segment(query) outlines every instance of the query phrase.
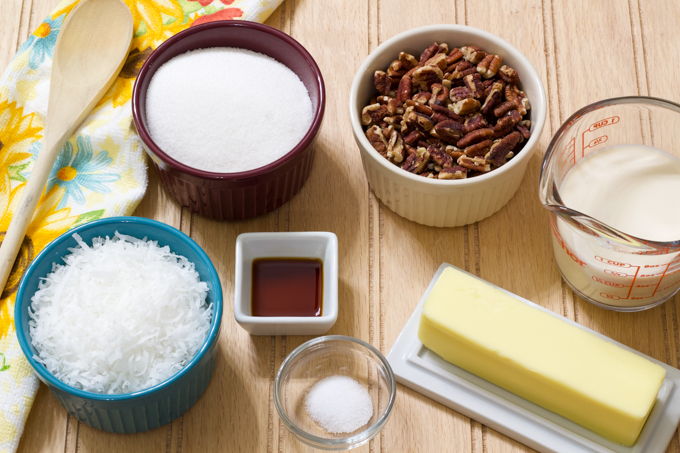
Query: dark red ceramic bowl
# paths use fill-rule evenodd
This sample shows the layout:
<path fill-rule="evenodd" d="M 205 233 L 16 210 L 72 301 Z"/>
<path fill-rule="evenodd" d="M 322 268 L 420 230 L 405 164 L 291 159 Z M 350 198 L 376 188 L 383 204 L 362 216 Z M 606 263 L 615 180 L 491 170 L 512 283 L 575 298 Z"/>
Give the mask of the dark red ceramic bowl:
<path fill-rule="evenodd" d="M 297 194 L 307 179 L 312 166 L 315 148 L 314 143 L 325 111 L 325 86 L 320 70 L 312 57 L 296 40 L 272 27 L 256 23 L 243 21 L 218 21 L 199 25 L 185 30 L 170 38 L 156 49 L 145 62 L 137 78 L 132 97 L 133 119 L 146 151 L 151 158 L 163 184 L 174 199 L 182 205 L 206 217 L 221 220 L 241 220 L 265 214 L 279 207 Z M 152 139 L 147 128 L 145 103 L 148 86 L 155 72 L 163 63 L 184 52 L 208 47 L 231 47 L 242 48 L 268 55 L 286 66 L 296 73 L 307 89 L 311 98 L 314 114 L 310 128 L 301 141 L 288 153 L 276 161 L 261 168 L 237 173 L 216 173 L 199 170 L 180 163 L 165 153 Z"/>

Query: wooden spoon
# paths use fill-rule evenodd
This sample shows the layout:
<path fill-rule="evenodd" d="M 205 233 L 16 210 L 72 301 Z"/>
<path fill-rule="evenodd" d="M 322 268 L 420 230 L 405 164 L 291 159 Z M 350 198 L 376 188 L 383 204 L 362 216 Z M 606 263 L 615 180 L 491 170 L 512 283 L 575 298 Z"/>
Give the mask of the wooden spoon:
<path fill-rule="evenodd" d="M 55 46 L 50 86 L 49 102 L 42 147 L 0 248 L 0 288 L 4 288 L 50 173 L 62 147 L 108 89 L 120 71 L 128 54 L 133 34 L 133 19 L 128 7 L 120 0 L 82 0 L 64 21 Z"/>

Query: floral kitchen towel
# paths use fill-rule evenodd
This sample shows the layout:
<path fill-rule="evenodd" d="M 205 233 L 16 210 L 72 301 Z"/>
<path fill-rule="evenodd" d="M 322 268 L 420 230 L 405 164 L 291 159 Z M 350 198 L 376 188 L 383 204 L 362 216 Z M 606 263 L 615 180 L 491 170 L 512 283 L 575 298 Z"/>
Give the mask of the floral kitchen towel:
<path fill-rule="evenodd" d="M 123 0 L 132 11 L 135 32 L 128 58 L 119 76 L 92 112 L 62 149 L 50 176 L 8 282 L 0 296 L 0 453 L 16 451 L 24 425 L 39 384 L 17 343 L 13 320 L 14 299 L 19 282 L 29 263 L 48 243 L 59 235 L 83 223 L 105 217 L 131 214 L 145 193 L 147 182 L 145 155 L 133 125 L 130 101 L 135 78 L 145 60 L 156 47 L 170 36 L 193 25 L 211 21 L 236 19 L 262 22 L 278 7 L 282 0 Z M 36 29 L 21 47 L 0 79 L 0 242 L 4 236 L 41 146 L 42 133 L 46 114 L 53 54 L 56 40 L 64 20 L 80 0 L 62 0 L 51 15 Z"/>

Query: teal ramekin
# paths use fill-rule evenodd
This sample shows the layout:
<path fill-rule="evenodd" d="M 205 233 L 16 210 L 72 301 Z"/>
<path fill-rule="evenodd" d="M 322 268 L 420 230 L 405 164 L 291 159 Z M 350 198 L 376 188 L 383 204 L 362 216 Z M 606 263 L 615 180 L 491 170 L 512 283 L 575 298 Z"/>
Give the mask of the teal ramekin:
<path fill-rule="evenodd" d="M 29 266 L 18 288 L 15 307 L 15 327 L 19 343 L 26 357 L 42 382 L 46 384 L 64 408 L 81 422 L 98 429 L 115 433 L 136 433 L 159 427 L 170 422 L 184 413 L 196 403 L 207 387 L 214 371 L 223 305 L 221 285 L 217 272 L 206 253 L 189 237 L 180 231 L 161 222 L 137 217 L 115 217 L 90 222 L 62 234 L 43 249 Z M 57 379 L 32 357 L 36 352 L 31 340 L 28 325 L 29 320 L 28 309 L 40 279 L 52 271 L 52 262 L 63 263 L 62 257 L 71 253 L 68 249 L 78 245 L 71 235 L 78 233 L 86 243 L 91 244 L 93 237 L 113 236 L 116 231 L 127 235 L 154 240 L 161 246 L 167 245 L 175 253 L 183 256 L 193 263 L 202 280 L 208 284 L 207 304 L 213 303 L 213 317 L 207 339 L 194 358 L 179 372 L 167 380 L 151 388 L 128 394 L 102 394 L 83 391 L 69 386 Z"/>

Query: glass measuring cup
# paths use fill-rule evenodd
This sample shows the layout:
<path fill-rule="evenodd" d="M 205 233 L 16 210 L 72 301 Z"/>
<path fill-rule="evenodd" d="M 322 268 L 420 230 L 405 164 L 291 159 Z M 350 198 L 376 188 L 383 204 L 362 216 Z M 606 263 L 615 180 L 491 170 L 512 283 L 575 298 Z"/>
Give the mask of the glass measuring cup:
<path fill-rule="evenodd" d="M 557 131 L 545 153 L 539 183 L 539 197 L 544 207 L 549 210 L 554 254 L 562 277 L 579 296 L 595 305 L 617 311 L 638 311 L 647 309 L 662 303 L 674 295 L 680 287 L 680 239 L 668 242 L 659 242 L 629 235 L 565 205 L 560 195 L 560 189 L 565 176 L 576 163 L 593 152 L 615 145 L 646 145 L 659 149 L 680 158 L 680 105 L 660 99 L 648 97 L 623 97 L 600 101 L 585 107 L 573 114 Z M 680 209 L 671 203 L 679 194 L 658 194 L 665 198 L 665 209 Z M 598 180 L 593 180 L 591 190 L 598 190 Z"/>

